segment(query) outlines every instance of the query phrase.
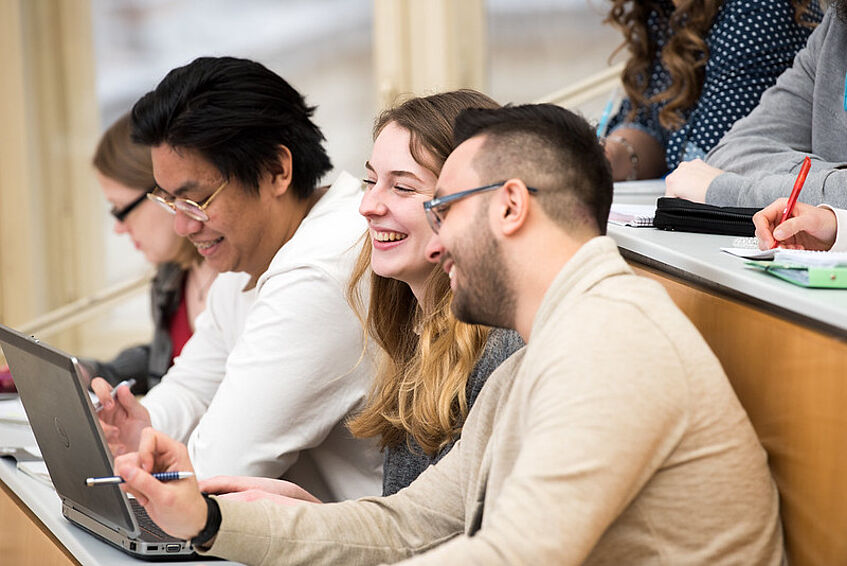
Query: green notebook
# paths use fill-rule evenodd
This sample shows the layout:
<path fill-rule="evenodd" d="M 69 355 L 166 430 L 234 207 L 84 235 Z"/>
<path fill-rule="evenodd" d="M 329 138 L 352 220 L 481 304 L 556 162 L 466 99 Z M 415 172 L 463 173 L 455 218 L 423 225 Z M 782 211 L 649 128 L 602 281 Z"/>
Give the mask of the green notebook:
<path fill-rule="evenodd" d="M 805 266 L 794 264 L 785 264 L 772 261 L 749 261 L 745 264 L 759 268 L 772 275 L 784 280 L 803 287 L 847 289 L 847 266 L 824 267 L 820 266 Z"/>

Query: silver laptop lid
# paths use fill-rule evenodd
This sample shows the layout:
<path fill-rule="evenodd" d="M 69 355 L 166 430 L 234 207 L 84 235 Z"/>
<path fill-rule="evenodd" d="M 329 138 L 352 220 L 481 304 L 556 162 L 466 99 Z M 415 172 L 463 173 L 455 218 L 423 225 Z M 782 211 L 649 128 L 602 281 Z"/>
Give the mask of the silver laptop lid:
<path fill-rule="evenodd" d="M 113 461 L 75 358 L 0 324 L 0 342 L 35 437 L 43 456 L 57 493 L 64 503 L 90 515 L 109 527 L 133 537 L 138 535 L 139 529 L 125 494 L 116 486 L 89 487 L 84 484 L 87 477 L 113 476 Z"/>

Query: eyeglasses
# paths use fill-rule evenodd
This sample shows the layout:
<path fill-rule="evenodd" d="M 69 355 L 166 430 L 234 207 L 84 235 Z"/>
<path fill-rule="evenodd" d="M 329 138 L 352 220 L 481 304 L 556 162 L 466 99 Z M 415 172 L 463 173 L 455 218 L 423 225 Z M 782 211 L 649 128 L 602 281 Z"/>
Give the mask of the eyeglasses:
<path fill-rule="evenodd" d="M 201 222 L 207 222 L 209 217 L 205 210 L 210 205 L 212 201 L 228 184 L 228 178 L 207 198 L 200 204 L 188 199 L 174 197 L 159 187 L 154 187 L 153 191 L 146 195 L 151 201 L 155 202 L 174 215 L 178 210 L 193 220 Z"/>
<path fill-rule="evenodd" d="M 155 188 L 155 186 L 143 193 L 137 198 L 120 210 L 113 206 L 109 213 L 119 222 L 123 223 L 128 215 L 140 204 L 144 201 L 148 194 L 150 194 Z"/>
<path fill-rule="evenodd" d="M 456 202 L 467 197 L 480 193 L 497 189 L 504 185 L 507 181 L 503 181 L 496 183 L 487 185 L 462 191 L 441 197 L 435 198 L 423 204 L 428 222 L 432 230 L 437 234 L 443 222 L 444 217 L 449 207 Z M 527 186 L 527 189 L 531 194 L 539 191 L 535 188 Z"/>

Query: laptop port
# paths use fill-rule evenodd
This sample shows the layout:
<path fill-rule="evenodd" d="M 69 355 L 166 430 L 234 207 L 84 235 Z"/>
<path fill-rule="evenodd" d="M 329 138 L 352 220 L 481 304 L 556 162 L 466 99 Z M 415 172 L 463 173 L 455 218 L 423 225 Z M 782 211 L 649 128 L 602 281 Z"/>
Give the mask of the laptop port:
<path fill-rule="evenodd" d="M 148 545 L 148 551 L 158 551 L 158 545 Z"/>
<path fill-rule="evenodd" d="M 166 552 L 171 553 L 175 553 L 180 551 L 181 547 L 181 545 L 177 544 L 166 544 L 165 547 Z"/>
<path fill-rule="evenodd" d="M 136 549 L 136 543 L 134 542 L 130 542 L 129 545 L 129 550 L 131 551 L 135 551 Z"/>

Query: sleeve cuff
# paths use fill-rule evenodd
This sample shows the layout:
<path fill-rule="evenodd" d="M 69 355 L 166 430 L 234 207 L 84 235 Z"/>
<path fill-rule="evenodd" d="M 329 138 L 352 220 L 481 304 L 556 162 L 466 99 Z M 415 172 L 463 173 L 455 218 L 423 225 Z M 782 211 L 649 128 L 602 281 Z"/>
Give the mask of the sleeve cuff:
<path fill-rule="evenodd" d="M 244 502 L 215 497 L 221 511 L 221 525 L 211 546 L 207 548 L 196 548 L 197 553 L 202 556 L 211 555 L 235 561 L 249 563 L 263 563 L 267 558 L 271 550 L 271 544 L 272 534 L 267 507 L 270 503 L 265 501 Z"/>
<path fill-rule="evenodd" d="M 823 204 L 820 207 L 829 209 L 836 215 L 836 237 L 830 251 L 842 252 L 847 251 L 847 210 L 835 208 L 829 205 Z"/>

